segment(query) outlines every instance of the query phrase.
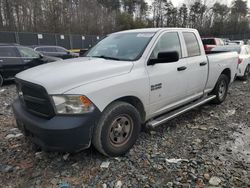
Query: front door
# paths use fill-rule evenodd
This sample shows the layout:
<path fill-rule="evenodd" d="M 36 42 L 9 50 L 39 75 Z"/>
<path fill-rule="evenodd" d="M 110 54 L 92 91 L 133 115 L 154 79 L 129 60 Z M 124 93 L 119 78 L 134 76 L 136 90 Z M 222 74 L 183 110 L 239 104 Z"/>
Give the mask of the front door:
<path fill-rule="evenodd" d="M 151 89 L 150 94 L 150 109 L 151 117 L 169 110 L 175 106 L 179 104 L 180 101 L 186 98 L 187 83 L 186 70 L 186 60 L 182 58 L 182 52 L 180 38 L 178 32 L 165 32 L 159 37 L 158 41 L 155 46 L 150 57 L 151 58 L 157 58 L 159 52 L 164 52 L 177 51 L 180 58 L 178 62 L 166 63 L 157 64 L 153 65 L 148 65 L 147 69 L 149 76 Z"/>

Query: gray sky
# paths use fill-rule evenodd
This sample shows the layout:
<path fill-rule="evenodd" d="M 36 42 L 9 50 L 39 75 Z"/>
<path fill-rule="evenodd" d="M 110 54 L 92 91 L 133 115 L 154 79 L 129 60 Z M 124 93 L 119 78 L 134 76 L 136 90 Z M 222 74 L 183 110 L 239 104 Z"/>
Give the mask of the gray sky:
<path fill-rule="evenodd" d="M 172 4 L 173 2 L 174 6 L 178 6 L 182 4 L 183 2 L 187 3 L 190 1 L 188 0 L 172 0 Z M 227 4 L 228 6 L 231 5 L 232 0 L 218 0 L 216 1 L 221 2 Z M 212 5 L 215 0 L 205 0 L 209 3 L 208 4 L 212 3 Z M 153 0 L 145 0 L 150 4 L 151 4 Z M 248 1 L 248 6 L 250 9 L 250 0 L 245 0 Z"/>

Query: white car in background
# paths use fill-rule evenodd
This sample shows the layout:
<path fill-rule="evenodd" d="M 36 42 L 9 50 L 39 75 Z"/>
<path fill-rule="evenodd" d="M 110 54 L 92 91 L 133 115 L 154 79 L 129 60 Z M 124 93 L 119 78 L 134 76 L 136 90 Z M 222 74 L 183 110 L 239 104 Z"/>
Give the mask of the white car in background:
<path fill-rule="evenodd" d="M 229 45 L 225 46 L 220 46 L 216 47 L 211 51 L 218 52 L 224 52 L 235 51 L 239 54 L 238 67 L 237 77 L 238 77 L 242 80 L 247 80 L 250 75 L 250 46 L 248 45 Z"/>
<path fill-rule="evenodd" d="M 244 41 L 242 40 L 232 40 L 229 42 L 234 43 L 240 45 L 244 45 Z"/>

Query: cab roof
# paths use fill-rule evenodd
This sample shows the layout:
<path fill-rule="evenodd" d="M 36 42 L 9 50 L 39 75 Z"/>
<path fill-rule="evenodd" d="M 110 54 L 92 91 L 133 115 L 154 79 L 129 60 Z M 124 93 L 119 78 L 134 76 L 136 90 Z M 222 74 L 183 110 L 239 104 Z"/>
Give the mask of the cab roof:
<path fill-rule="evenodd" d="M 140 29 L 136 29 L 128 30 L 117 32 L 118 33 L 131 33 L 136 32 L 145 33 L 143 32 L 147 33 L 150 32 L 155 33 L 160 31 L 164 31 L 165 29 L 165 31 L 172 30 L 180 30 L 180 31 L 184 30 L 187 31 L 185 30 L 193 31 L 197 31 L 196 29 L 186 28 L 144 28 Z"/>

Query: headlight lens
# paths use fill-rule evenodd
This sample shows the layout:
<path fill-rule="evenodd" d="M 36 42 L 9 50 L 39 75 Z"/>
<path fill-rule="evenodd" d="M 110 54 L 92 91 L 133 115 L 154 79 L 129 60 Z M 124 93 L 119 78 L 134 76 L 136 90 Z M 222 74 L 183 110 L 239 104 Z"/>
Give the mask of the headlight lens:
<path fill-rule="evenodd" d="M 54 95 L 56 96 L 52 96 L 52 98 L 54 102 L 57 113 L 62 114 L 79 114 L 92 112 L 94 110 L 94 106 L 93 104 L 87 97 L 79 95 Z"/>

